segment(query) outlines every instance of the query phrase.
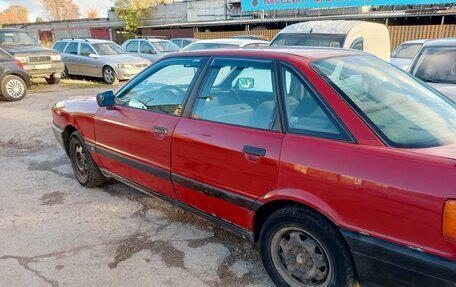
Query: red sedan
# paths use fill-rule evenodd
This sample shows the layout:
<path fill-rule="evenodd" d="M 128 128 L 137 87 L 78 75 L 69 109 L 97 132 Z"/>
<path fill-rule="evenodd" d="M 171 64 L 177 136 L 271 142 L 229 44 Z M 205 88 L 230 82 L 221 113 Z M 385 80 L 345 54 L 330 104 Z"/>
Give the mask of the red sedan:
<path fill-rule="evenodd" d="M 133 79 L 117 93 L 107 92 L 94 97 L 76 97 L 53 106 L 54 132 L 70 158 L 77 180 L 85 187 L 100 186 L 110 177 L 195 213 L 254 242 L 259 241 L 264 265 L 272 280 L 279 286 L 355 286 L 359 282 L 364 286 L 456 286 L 456 110 L 454 104 L 423 83 L 377 58 L 357 51 L 315 48 L 307 49 L 228 50 L 178 53 L 165 57 Z"/>

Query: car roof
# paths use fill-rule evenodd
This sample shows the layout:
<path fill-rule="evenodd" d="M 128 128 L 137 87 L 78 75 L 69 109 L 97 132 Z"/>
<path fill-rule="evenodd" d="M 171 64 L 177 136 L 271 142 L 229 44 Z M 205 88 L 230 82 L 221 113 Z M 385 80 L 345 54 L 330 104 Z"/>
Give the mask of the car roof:
<path fill-rule="evenodd" d="M 235 39 L 229 38 L 231 39 L 214 39 L 204 40 L 200 40 L 196 43 L 202 44 L 201 43 L 208 43 L 227 44 L 237 45 L 239 46 L 254 43 L 269 43 L 268 41 L 249 39 Z"/>
<path fill-rule="evenodd" d="M 57 41 L 58 42 L 63 42 L 61 41 L 72 42 L 80 42 L 85 43 L 83 42 L 90 43 L 113 43 L 113 41 L 101 39 L 97 39 L 81 38 L 63 38 Z"/>
<path fill-rule="evenodd" d="M 309 62 L 322 59 L 342 56 L 365 55 L 370 55 L 366 53 L 358 50 L 334 48 L 318 47 L 271 47 L 258 47 L 246 49 L 213 49 L 193 51 L 182 51 L 171 56 L 181 55 L 192 56 L 220 56 L 249 57 L 282 58 L 288 56 L 297 56 Z"/>
<path fill-rule="evenodd" d="M 332 20 L 328 20 L 324 21 L 312 21 L 299 23 L 288 26 L 278 33 L 312 33 L 333 34 L 346 34 L 354 27 L 358 25 L 365 24 L 367 23 L 372 24 L 372 23 L 361 21 Z"/>
<path fill-rule="evenodd" d="M 424 39 L 417 39 L 419 40 L 414 40 L 406 41 L 400 45 L 407 44 L 423 44 L 427 42 L 428 41 L 430 40 Z"/>
<path fill-rule="evenodd" d="M 426 41 L 424 45 L 425 47 L 434 46 L 455 46 L 456 48 L 456 38 L 447 38 L 443 39 L 438 39 L 430 40 Z"/>

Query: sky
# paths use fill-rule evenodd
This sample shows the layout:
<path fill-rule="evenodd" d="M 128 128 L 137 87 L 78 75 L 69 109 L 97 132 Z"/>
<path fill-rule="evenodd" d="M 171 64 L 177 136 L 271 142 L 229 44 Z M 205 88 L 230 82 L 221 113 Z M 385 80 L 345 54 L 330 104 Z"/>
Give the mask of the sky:
<path fill-rule="evenodd" d="M 28 8 L 30 13 L 29 20 L 33 23 L 37 17 L 43 17 L 44 19 L 44 14 L 43 10 L 41 6 L 40 0 L 0 0 L 0 10 L 4 10 L 9 6 L 19 4 L 24 6 Z M 82 17 L 86 17 L 87 11 L 92 8 L 98 9 L 100 17 L 106 17 L 108 9 L 113 6 L 114 0 L 74 0 L 75 3 L 79 5 Z"/>

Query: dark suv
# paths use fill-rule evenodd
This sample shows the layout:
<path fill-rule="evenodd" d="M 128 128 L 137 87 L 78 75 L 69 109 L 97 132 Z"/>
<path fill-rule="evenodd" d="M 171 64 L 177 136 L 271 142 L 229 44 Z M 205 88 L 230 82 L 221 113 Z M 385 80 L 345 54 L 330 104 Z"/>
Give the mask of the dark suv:
<path fill-rule="evenodd" d="M 60 82 L 60 75 L 64 70 L 64 66 L 59 53 L 53 50 L 41 47 L 38 42 L 33 39 L 28 33 L 20 29 L 9 28 L 0 29 L 0 46 L 23 64 L 24 68 L 31 77 L 41 78 L 45 78 L 48 84 L 56 84 Z"/>

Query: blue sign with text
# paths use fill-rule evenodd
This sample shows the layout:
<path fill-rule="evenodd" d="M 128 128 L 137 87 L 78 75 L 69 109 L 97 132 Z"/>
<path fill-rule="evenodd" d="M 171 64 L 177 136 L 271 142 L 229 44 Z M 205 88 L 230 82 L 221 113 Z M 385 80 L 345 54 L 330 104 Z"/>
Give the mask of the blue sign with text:
<path fill-rule="evenodd" d="M 352 7 L 372 5 L 373 6 L 396 5 L 409 5 L 413 4 L 418 5 L 423 4 L 431 4 L 446 3 L 449 1 L 435 0 L 242 0 L 242 10 L 245 11 L 277 10 L 286 9 L 296 9 L 319 8 L 346 7 Z"/>

